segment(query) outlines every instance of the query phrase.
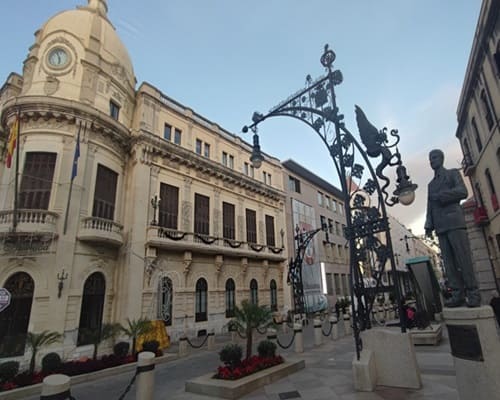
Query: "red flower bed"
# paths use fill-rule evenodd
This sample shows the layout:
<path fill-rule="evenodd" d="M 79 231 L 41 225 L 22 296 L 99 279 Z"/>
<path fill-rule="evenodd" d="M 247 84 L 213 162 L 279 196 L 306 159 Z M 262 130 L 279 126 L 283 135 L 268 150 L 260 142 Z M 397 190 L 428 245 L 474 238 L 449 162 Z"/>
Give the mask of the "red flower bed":
<path fill-rule="evenodd" d="M 52 373 L 59 373 L 71 376 L 98 371 L 104 369 L 130 363 L 136 361 L 135 357 L 131 355 L 124 357 L 118 357 L 114 355 L 106 355 L 97 360 L 89 359 L 64 362 L 58 370 Z M 0 392 L 34 384 L 41 383 L 45 376 L 51 375 L 51 373 L 45 374 L 41 372 L 36 372 L 32 375 L 25 371 L 18 374 L 14 377 L 12 381 L 3 382 L 0 386 Z"/>
<path fill-rule="evenodd" d="M 265 357 L 253 356 L 248 359 L 243 360 L 238 366 L 233 368 L 226 366 L 221 366 L 217 368 L 217 373 L 212 377 L 216 379 L 234 380 L 250 375 L 258 371 L 283 363 L 284 359 L 280 356 L 270 357 Z"/>

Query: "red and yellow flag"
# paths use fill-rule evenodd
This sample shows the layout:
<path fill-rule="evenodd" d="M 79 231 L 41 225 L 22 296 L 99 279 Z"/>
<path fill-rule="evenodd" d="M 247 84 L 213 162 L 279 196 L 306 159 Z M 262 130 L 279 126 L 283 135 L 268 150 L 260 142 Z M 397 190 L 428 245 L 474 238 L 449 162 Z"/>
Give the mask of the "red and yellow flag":
<path fill-rule="evenodd" d="M 14 153 L 17 143 L 19 128 L 19 119 L 17 115 L 15 119 L 15 120 L 10 129 L 10 132 L 7 145 L 6 166 L 8 168 L 12 167 L 11 166 Z"/>

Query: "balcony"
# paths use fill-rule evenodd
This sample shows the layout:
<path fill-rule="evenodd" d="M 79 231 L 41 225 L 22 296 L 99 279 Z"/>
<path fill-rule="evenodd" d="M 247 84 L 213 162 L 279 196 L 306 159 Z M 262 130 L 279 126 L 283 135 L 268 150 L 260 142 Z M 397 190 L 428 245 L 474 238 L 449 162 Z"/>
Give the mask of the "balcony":
<path fill-rule="evenodd" d="M 17 223 L 16 232 L 23 233 L 40 233 L 57 234 L 57 221 L 59 216 L 57 213 L 45 210 L 19 209 L 21 210 L 17 210 Z M 13 228 L 14 210 L 4 210 L 0 212 L 0 234 L 12 232 Z"/>
<path fill-rule="evenodd" d="M 488 216 L 485 207 L 480 206 L 482 207 L 476 207 L 473 214 L 476 225 L 481 226 L 487 225 L 489 222 Z"/>
<path fill-rule="evenodd" d="M 461 164 L 462 164 L 463 171 L 465 176 L 470 176 L 474 171 L 476 167 L 470 154 L 464 154 L 464 157 Z"/>
<path fill-rule="evenodd" d="M 265 259 L 271 261 L 285 261 L 284 249 L 267 245 L 250 243 L 229 239 L 181 231 L 154 226 L 150 226 L 147 230 L 147 244 L 152 247 L 176 251 L 189 251 L 207 254 L 219 254 L 236 257 L 244 257 L 256 259 Z"/>
<path fill-rule="evenodd" d="M 78 239 L 81 241 L 106 244 L 118 247 L 122 245 L 124 241 L 123 234 L 123 226 L 111 220 L 95 217 L 87 217 L 82 219 L 78 235 Z"/>

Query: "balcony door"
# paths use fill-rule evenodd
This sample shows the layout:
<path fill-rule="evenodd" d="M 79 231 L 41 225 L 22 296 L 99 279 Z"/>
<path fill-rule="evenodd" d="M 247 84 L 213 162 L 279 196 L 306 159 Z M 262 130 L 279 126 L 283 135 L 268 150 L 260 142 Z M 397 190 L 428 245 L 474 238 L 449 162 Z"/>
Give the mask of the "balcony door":
<path fill-rule="evenodd" d="M 105 166 L 99 164 L 97 171 L 93 207 L 92 216 L 114 221 L 114 216 L 115 208 L 118 174 Z"/>

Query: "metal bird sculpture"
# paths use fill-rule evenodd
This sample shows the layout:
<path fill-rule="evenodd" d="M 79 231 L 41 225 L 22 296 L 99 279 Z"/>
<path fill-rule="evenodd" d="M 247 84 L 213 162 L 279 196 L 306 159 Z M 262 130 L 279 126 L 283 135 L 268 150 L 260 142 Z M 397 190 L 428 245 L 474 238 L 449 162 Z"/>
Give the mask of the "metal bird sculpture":
<path fill-rule="evenodd" d="M 389 196 L 385 189 L 389 186 L 390 180 L 383 173 L 384 168 L 389 165 L 392 166 L 401 164 L 401 157 L 399 151 L 397 151 L 393 154 L 387 145 L 388 141 L 385 127 L 382 131 L 380 131 L 368 121 L 368 120 L 362 109 L 356 105 L 355 107 L 356 119 L 362 143 L 365 145 L 367 154 L 374 158 L 382 154 L 382 159 L 380 163 L 376 168 L 376 173 L 377 177 L 385 182 L 381 189 L 385 196 L 384 195 L 386 203 Z M 399 136 L 397 136 L 397 131 L 392 131 L 391 135 L 396 136 L 399 142 Z M 394 144 L 389 147 L 395 146 Z"/>

